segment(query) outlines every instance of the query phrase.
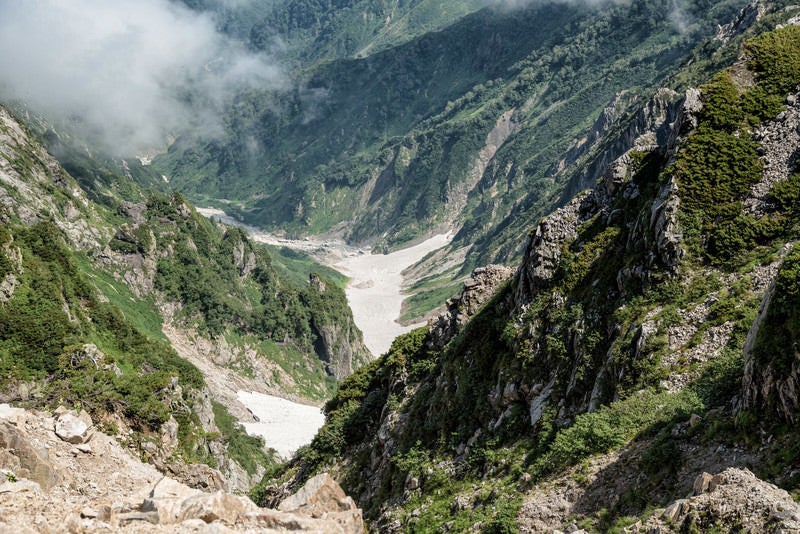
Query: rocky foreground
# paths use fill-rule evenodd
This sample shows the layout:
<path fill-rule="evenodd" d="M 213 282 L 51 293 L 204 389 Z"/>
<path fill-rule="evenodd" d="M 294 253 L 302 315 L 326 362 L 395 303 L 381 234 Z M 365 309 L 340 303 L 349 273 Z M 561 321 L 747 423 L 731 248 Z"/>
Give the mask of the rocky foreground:
<path fill-rule="evenodd" d="M 52 414 L 19 409 L 0 404 L 0 492 L 0 533 L 57 532 L 215 532 L 308 532 L 349 534 L 364 532 L 361 511 L 328 474 L 317 475 L 296 493 L 281 501 L 276 509 L 259 508 L 250 499 L 221 490 L 209 492 L 196 489 L 164 476 L 152 466 L 141 462 L 113 438 L 93 428 L 89 416 L 61 409 Z"/>

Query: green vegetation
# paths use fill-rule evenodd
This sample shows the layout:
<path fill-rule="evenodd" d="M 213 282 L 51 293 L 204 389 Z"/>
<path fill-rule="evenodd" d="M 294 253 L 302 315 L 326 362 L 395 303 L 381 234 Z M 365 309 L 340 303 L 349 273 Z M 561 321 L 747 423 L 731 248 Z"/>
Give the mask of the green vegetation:
<path fill-rule="evenodd" d="M 272 257 L 266 249 L 252 243 L 242 229 L 219 227 L 195 213 L 180 195 L 165 196 L 154 192 L 147 201 L 146 222 L 129 232 L 132 236 L 155 236 L 154 250 L 171 250 L 170 254 L 157 253 L 156 287 L 169 300 L 181 302 L 180 318 L 213 337 L 224 336 L 242 350 L 244 345 L 257 347 L 263 356 L 277 363 L 296 384 L 295 393 L 319 400 L 327 398 L 332 386 L 327 377 L 336 371 L 331 355 L 338 355 L 344 343 L 352 345 L 355 367 L 367 360 L 367 352 L 361 343 L 361 335 L 354 325 L 342 287 L 344 278 L 337 274 L 335 283 L 316 274 L 314 270 L 332 272 L 323 268 L 317 269 L 308 256 L 283 250 Z M 147 250 L 151 245 L 136 237 L 136 250 Z M 333 339 L 322 337 L 325 329 L 337 330 L 340 334 Z M 284 277 L 279 270 L 293 273 Z"/>
<path fill-rule="evenodd" d="M 299 90 L 278 95 L 253 92 L 243 96 L 229 112 L 226 139 L 209 143 L 182 137 L 153 165 L 191 198 L 209 202 L 222 198 L 237 201 L 239 215 L 254 225 L 287 229 L 291 235 L 318 233 L 348 222 L 351 241 L 378 239 L 377 247 L 392 246 L 418 238 L 449 219 L 457 191 L 475 185 L 470 173 L 490 131 L 504 113 L 512 111 L 515 130 L 473 190 L 458 220 L 466 224 L 456 239 L 456 246 L 474 245 L 460 275 L 491 261 L 513 261 L 520 253 L 518 238 L 530 222 L 551 210 L 574 176 L 557 170 L 561 158 L 582 155 L 571 143 L 584 137 L 603 108 L 614 99 L 622 116 L 641 95 L 660 85 L 699 41 L 713 34 L 717 23 L 726 22 L 744 2 L 739 0 L 720 2 L 694 1 L 683 4 L 692 22 L 680 34 L 662 20 L 671 5 L 664 0 L 609 6 L 596 10 L 574 5 L 537 3 L 523 10 L 488 9 L 457 19 L 475 8 L 475 2 L 452 3 L 428 0 L 399 4 L 343 2 L 333 6 L 292 2 L 226 11 L 222 16 L 224 30 L 262 49 L 275 33 L 290 44 L 287 55 L 307 62 L 297 71 Z M 421 35 L 413 33 L 433 26 L 442 30 Z M 411 23 L 427 19 L 431 26 Z"/>
<path fill-rule="evenodd" d="M 457 295 L 464 284 L 449 284 L 439 287 L 420 291 L 414 293 L 403 302 L 403 306 L 400 318 L 400 321 L 416 321 L 423 317 L 431 310 L 435 309 L 445 303 L 448 299 Z"/>
<path fill-rule="evenodd" d="M 10 226 L 23 258 L 22 269 L 18 272 L 19 286 L 10 300 L 0 307 L 0 375 L 5 385 L 22 380 L 49 378 L 45 403 L 53 407 L 63 401 L 85 408 L 95 414 L 107 412 L 124 414 L 134 426 L 142 430 L 156 429 L 169 418 L 168 397 L 173 377 L 178 377 L 186 395 L 203 385 L 203 379 L 198 370 L 177 355 L 166 343 L 146 337 L 112 304 L 102 302 L 66 246 L 60 231 L 52 223 L 40 222 L 30 228 L 15 225 Z M 86 346 L 87 342 L 95 344 L 105 356 L 100 361 Z"/>
<path fill-rule="evenodd" d="M 261 437 L 249 436 L 239 422 L 228 413 L 224 406 L 216 402 L 212 402 L 214 421 L 224 438 L 227 454 L 243 468 L 249 474 L 255 474 L 259 466 L 267 470 L 271 470 L 278 464 L 273 451 L 269 454 L 265 452 L 265 444 Z"/>
<path fill-rule="evenodd" d="M 759 331 L 753 351 L 753 356 L 761 366 L 773 368 L 780 376 L 792 373 L 798 356 L 797 342 L 800 337 L 800 250 L 796 247 L 786 257 L 775 280 L 775 292 L 766 316 Z M 765 411 L 771 411 L 774 407 L 768 406 Z"/>
<path fill-rule="evenodd" d="M 797 27 L 789 26 L 757 37 L 747 42 L 745 48 L 751 56 L 749 65 L 755 72 L 756 84 L 752 87 L 738 88 L 731 71 L 723 72 L 703 88 L 704 106 L 700 126 L 691 134 L 685 147 L 679 152 L 673 170 L 681 189 L 682 209 L 690 214 L 688 234 L 695 243 L 690 243 L 690 249 L 698 250 L 712 263 L 733 266 L 746 262 L 751 254 L 743 253 L 768 244 L 784 231 L 786 215 L 793 215 L 798 180 L 793 177 L 775 184 L 772 191 L 780 209 L 778 213 L 759 218 L 744 213 L 742 202 L 753 184 L 760 179 L 763 171 L 756 144 L 747 135 L 751 126 L 780 112 L 787 93 L 800 83 L 800 70 L 794 62 L 800 42 L 800 32 Z"/>
<path fill-rule="evenodd" d="M 286 247 L 280 247 L 265 245 L 266 249 L 270 252 L 271 264 L 279 276 L 299 287 L 308 283 L 309 277 L 313 274 L 317 274 L 334 283 L 341 288 L 345 288 L 348 278 L 336 270 L 318 263 L 306 253 Z"/>
<path fill-rule="evenodd" d="M 754 450 L 763 445 L 753 428 L 764 430 L 756 414 L 731 412 L 731 399 L 742 395 L 743 347 L 762 297 L 757 276 L 779 258 L 777 251 L 798 236 L 797 175 L 774 184 L 765 214 L 745 215 L 743 202 L 753 184 L 764 178 L 758 146 L 750 137 L 753 126 L 780 113 L 765 71 L 756 70 L 755 85 L 740 86 L 745 74 L 725 71 L 703 87 L 704 108 L 698 124 L 667 167 L 668 155 L 657 151 L 628 154 L 628 172 L 621 183 L 597 184 L 613 198 L 607 207 L 591 212 L 593 196 L 584 199 L 575 238 L 562 243 L 552 275 L 533 288 L 514 287 L 530 281 L 518 279 L 497 293 L 440 351 L 423 329 L 398 338 L 387 355 L 365 366 L 342 383 L 334 398 L 325 405 L 326 425 L 281 476 L 302 479 L 323 468 L 336 468 L 350 494 L 369 496 L 361 503 L 368 519 L 398 520 L 406 532 L 423 532 L 444 524 L 459 532 L 481 524 L 485 532 L 513 531 L 520 501 L 498 502 L 497 495 L 509 495 L 556 477 L 570 476 L 581 485 L 593 458 L 620 449 L 635 455 L 644 480 L 613 506 L 583 520 L 587 527 L 619 532 L 654 503 L 679 495 L 678 475 L 689 461 L 682 441 L 705 444 L 712 439 L 742 443 Z M 776 295 L 756 344 L 755 355 L 783 377 L 797 358 L 793 347 L 799 333 L 800 251 L 786 256 L 775 283 Z M 678 181 L 678 217 L 687 254 L 676 266 L 662 256 L 653 222 L 654 203 L 673 177 Z M 752 49 L 753 57 L 770 57 L 772 47 L 789 46 L 781 39 L 765 39 Z M 795 447 L 772 466 L 775 473 L 797 459 Z M 704 426 L 689 424 L 692 413 L 709 422 Z M 433 290 L 437 281 L 426 280 L 420 285 Z M 405 147 L 418 155 L 419 145 Z M 520 289 L 529 291 L 519 303 Z M 713 343 L 720 334 L 726 342 Z"/>

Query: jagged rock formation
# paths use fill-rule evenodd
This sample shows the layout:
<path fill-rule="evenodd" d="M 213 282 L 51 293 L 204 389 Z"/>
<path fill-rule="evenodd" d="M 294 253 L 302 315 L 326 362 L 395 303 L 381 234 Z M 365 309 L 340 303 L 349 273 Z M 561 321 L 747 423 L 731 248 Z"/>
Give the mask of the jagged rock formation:
<path fill-rule="evenodd" d="M 331 477 L 321 475 L 313 479 L 296 494 L 285 499 L 276 510 L 260 508 L 247 498 L 211 487 L 202 492 L 164 476 L 151 465 L 144 464 L 109 436 L 95 429 L 85 444 L 71 444 L 54 431 L 70 412 L 55 416 L 0 405 L 0 469 L 5 479 L 0 486 L 0 529 L 13 529 L 17 532 L 147 532 L 308 532 L 338 534 L 360 534 L 364 532 L 361 513 Z"/>
<path fill-rule="evenodd" d="M 700 90 L 690 88 L 674 106 L 668 91 L 641 108 L 657 116 L 641 121 L 656 131 L 636 130 L 620 142 L 614 135 L 626 129 L 621 120 L 598 145 L 616 146 L 616 155 L 583 153 L 587 167 L 595 164 L 591 190 L 582 192 L 536 225 L 517 273 L 464 321 L 459 316 L 468 287 L 428 331 L 415 331 L 397 340 L 388 354 L 343 383 L 338 395 L 325 406 L 327 422 L 310 450 L 299 457 L 295 483 L 321 465 L 335 470 L 377 529 L 388 532 L 424 531 L 434 525 L 453 531 L 527 528 L 526 532 L 611 530 L 632 526 L 648 505 L 660 507 L 687 532 L 693 528 L 731 527 L 746 513 L 764 514 L 773 505 L 794 510 L 785 495 L 743 471 L 725 472 L 711 497 L 695 496 L 696 514 L 686 502 L 668 505 L 688 492 L 699 472 L 719 473 L 732 465 L 751 469 L 767 480 L 797 488 L 796 452 L 782 450 L 797 436 L 781 422 L 797 420 L 797 350 L 800 254 L 779 252 L 783 245 L 797 240 L 797 126 L 792 110 L 780 112 L 784 88 L 772 94 L 772 106 L 755 107 L 752 116 L 736 115 L 745 101 L 770 87 L 747 57 Z M 758 42 L 746 49 L 763 57 L 792 57 L 800 31 L 791 29 Z M 779 523 L 794 529 L 791 515 L 742 523 L 752 533 Z M 766 299 L 760 318 L 756 309 L 775 279 L 775 296 Z M 741 500 L 748 490 L 760 495 L 751 508 Z M 791 95 L 800 81 L 800 71 L 791 71 Z M 755 198 L 760 210 L 748 212 L 746 199 Z M 633 530 L 647 532 L 646 517 Z M 736 86 L 737 79 L 751 79 L 751 85 Z M 507 504 L 518 493 L 522 505 Z M 746 408 L 735 412 L 737 400 Z"/>
<path fill-rule="evenodd" d="M 653 534 L 665 534 L 676 529 L 696 529 L 702 532 L 717 529 L 725 530 L 731 528 L 744 532 L 763 532 L 784 533 L 800 531 L 800 507 L 787 492 L 759 479 L 747 469 L 730 468 L 716 475 L 703 472 L 695 480 L 692 497 L 675 501 L 662 509 L 656 510 L 646 522 L 633 525 L 629 531 Z"/>
<path fill-rule="evenodd" d="M 797 421 L 800 405 L 800 366 L 797 341 L 792 336 L 794 318 L 791 309 L 796 306 L 795 297 L 786 286 L 786 279 L 793 280 L 796 276 L 797 262 L 796 243 L 783 248 L 784 261 L 773 282 L 766 291 L 744 346 L 744 369 L 739 409 L 775 416 L 792 424 Z"/>
<path fill-rule="evenodd" d="M 488 265 L 474 270 L 468 280 L 465 281 L 463 289 L 459 296 L 452 299 L 448 299 L 445 305 L 447 310 L 429 323 L 431 347 L 438 349 L 443 348 L 473 315 L 478 312 L 482 305 L 497 292 L 498 288 L 514 274 L 513 269 L 499 265 Z"/>

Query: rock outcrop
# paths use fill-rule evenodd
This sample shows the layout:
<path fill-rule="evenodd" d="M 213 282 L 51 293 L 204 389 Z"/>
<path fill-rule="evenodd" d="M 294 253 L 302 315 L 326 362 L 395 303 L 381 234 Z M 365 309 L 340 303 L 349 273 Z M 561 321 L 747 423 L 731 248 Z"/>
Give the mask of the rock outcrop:
<path fill-rule="evenodd" d="M 282 502 L 277 510 L 259 508 L 248 498 L 220 490 L 208 492 L 193 488 L 162 475 L 152 465 L 144 464 L 110 437 L 101 432 L 83 433 L 87 441 L 76 445 L 67 441 L 54 432 L 59 420 L 72 418 L 71 412 L 53 416 L 0 405 L 0 471 L 6 478 L 0 486 L 0 531 L 53 533 L 68 532 L 261 532 L 268 533 L 301 532 L 359 534 L 364 532 L 361 512 L 333 479 L 326 475 L 320 475 Z"/>
<path fill-rule="evenodd" d="M 694 495 L 686 499 L 680 499 L 657 511 L 644 524 L 638 523 L 629 531 L 653 534 L 664 534 L 678 530 L 707 532 L 712 530 L 746 532 L 800 532 L 800 507 L 787 492 L 758 478 L 747 469 L 729 468 L 716 475 L 705 473 L 698 475 L 694 485 Z"/>
<path fill-rule="evenodd" d="M 436 348 L 440 350 L 483 305 L 486 301 L 494 295 L 501 284 L 510 278 L 515 273 L 512 268 L 499 265 L 491 265 L 484 267 L 476 268 L 464 283 L 464 288 L 458 297 L 446 301 L 446 311 L 429 323 L 430 343 Z"/>

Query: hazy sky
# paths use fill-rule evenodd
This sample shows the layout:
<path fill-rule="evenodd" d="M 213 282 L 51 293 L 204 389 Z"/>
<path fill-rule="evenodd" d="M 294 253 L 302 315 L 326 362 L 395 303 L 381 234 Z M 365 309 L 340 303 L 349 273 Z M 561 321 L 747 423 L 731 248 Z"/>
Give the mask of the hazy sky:
<path fill-rule="evenodd" d="M 280 69 L 263 56 L 257 56 L 230 42 L 216 30 L 210 17 L 165 0 L 0 0 L 0 94 L 30 103 L 32 108 L 55 120 L 68 119 L 101 139 L 118 154 L 129 154 L 137 150 L 164 145 L 165 137 L 187 123 L 211 133 L 219 129 L 219 110 L 232 95 L 235 87 L 243 84 L 274 89 L 284 82 Z M 193 104 L 186 103 L 190 93 Z"/>

